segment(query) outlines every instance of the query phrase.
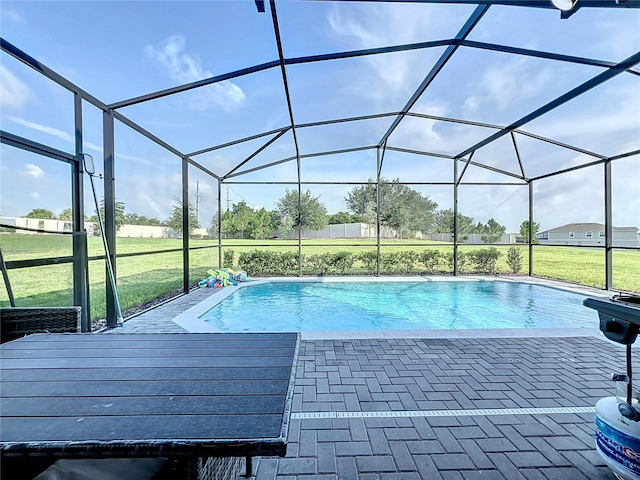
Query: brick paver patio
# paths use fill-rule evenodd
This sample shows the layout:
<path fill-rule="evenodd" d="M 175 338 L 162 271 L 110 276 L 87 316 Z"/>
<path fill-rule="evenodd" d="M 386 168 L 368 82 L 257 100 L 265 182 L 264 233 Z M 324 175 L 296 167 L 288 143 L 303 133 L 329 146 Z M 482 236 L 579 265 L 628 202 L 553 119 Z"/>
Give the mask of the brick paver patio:
<path fill-rule="evenodd" d="M 287 458 L 261 458 L 254 461 L 253 480 L 406 480 L 474 480 L 478 479 L 535 480 L 615 480 L 614 476 L 597 454 L 594 446 L 593 407 L 599 398 L 613 394 L 616 386 L 609 380 L 610 372 L 624 372 L 624 348 L 593 336 L 574 337 L 490 338 L 462 338 L 334 339 L 302 341 L 296 376 Z M 181 331 L 170 319 L 214 292 L 200 290 L 134 318 L 109 333 Z M 541 413 L 524 409 L 562 409 L 557 413 Z"/>
<path fill-rule="evenodd" d="M 284 459 L 261 459 L 257 464 L 256 478 L 285 480 L 320 479 L 447 479 L 529 479 L 615 479 L 594 450 L 593 413 L 474 415 L 474 410 L 570 407 L 593 407 L 598 399 L 611 394 L 614 386 L 608 379 L 609 372 L 623 368 L 622 350 L 594 337 L 569 338 L 465 339 L 325 340 L 303 342 L 297 372 L 293 410 L 294 418 L 308 412 L 380 412 L 389 416 L 357 418 L 305 418 L 293 420 L 289 436 L 288 456 Z M 467 409 L 468 416 L 399 416 L 406 411 L 419 413 Z"/>

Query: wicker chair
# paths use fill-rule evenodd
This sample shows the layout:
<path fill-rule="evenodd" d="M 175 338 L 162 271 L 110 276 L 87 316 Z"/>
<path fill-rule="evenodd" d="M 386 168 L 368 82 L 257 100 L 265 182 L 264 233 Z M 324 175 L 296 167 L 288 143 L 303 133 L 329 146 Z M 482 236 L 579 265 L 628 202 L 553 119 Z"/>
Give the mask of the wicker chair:
<path fill-rule="evenodd" d="M 197 472 L 197 476 L 188 475 L 188 478 L 197 478 L 197 480 L 235 480 L 239 478 L 244 462 L 242 457 L 209 457 L 198 459 Z M 250 465 L 244 477 L 251 477 Z"/>
<path fill-rule="evenodd" d="M 0 308 L 0 321 L 1 325 L 0 336 L 0 342 L 2 343 L 19 338 L 26 335 L 34 333 L 57 333 L 80 332 L 81 308 L 76 306 L 71 307 L 6 307 Z"/>

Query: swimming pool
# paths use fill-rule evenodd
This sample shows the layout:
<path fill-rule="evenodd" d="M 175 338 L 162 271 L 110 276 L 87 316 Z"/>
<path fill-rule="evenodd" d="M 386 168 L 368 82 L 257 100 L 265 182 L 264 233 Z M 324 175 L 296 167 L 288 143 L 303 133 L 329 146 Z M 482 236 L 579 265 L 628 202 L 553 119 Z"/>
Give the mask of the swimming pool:
<path fill-rule="evenodd" d="M 594 327 L 593 314 L 581 304 L 586 295 L 539 285 L 511 281 L 375 282 L 290 282 L 268 282 L 239 288 L 199 318 L 217 330 L 233 332 L 254 331 L 270 331 L 387 330 L 448 329 L 569 328 Z"/>

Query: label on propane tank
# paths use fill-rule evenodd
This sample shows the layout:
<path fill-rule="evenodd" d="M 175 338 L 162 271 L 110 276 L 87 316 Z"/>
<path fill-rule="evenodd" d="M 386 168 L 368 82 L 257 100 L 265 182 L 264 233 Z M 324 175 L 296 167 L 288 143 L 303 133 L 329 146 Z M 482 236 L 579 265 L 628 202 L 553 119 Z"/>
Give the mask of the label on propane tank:
<path fill-rule="evenodd" d="M 601 452 L 607 457 L 617 464 L 627 469 L 637 475 L 640 475 L 640 439 L 626 434 L 604 422 L 600 417 L 596 416 L 595 421 L 597 430 L 596 437 L 596 443 Z"/>

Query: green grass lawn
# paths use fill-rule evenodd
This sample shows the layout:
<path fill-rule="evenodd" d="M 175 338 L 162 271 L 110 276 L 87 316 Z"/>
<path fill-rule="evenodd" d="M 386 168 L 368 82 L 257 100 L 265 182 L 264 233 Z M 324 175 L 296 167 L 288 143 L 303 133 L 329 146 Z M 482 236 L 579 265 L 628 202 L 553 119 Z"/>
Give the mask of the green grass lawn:
<path fill-rule="evenodd" d="M 123 311 L 182 288 L 182 258 L 181 251 L 118 258 L 117 266 L 118 291 Z M 9 275 L 17 306 L 62 306 L 72 304 L 72 264 L 58 264 L 42 267 L 11 269 Z M 534 274 L 589 286 L 604 287 L 604 251 L 594 249 L 535 246 L 534 251 Z M 6 261 L 33 259 L 73 255 L 70 236 L 0 234 L 0 246 Z M 614 251 L 614 289 L 628 291 L 640 292 L 640 251 Z M 376 239 L 334 239 L 303 241 L 302 254 L 306 256 L 345 251 L 357 253 L 377 251 Z M 212 240 L 195 240 L 190 242 L 190 284 L 207 277 L 206 270 L 218 267 L 217 241 Z M 297 240 L 224 240 L 223 251 L 233 249 L 234 263 L 225 267 L 239 268 L 238 260 L 241 253 L 257 249 L 263 249 L 278 252 L 298 252 Z M 140 252 L 154 252 L 182 248 L 182 240 L 175 239 L 118 238 L 116 251 L 119 255 Z M 105 310 L 105 266 L 103 260 L 96 260 L 89 263 L 91 318 L 103 318 Z M 429 249 L 451 254 L 452 244 L 411 240 L 384 240 L 381 249 L 382 254 L 414 250 L 420 252 Z M 100 237 L 90 237 L 88 241 L 89 256 L 104 255 Z M 498 273 L 510 273 L 505 257 L 509 246 L 497 246 L 502 255 L 497 264 Z M 528 273 L 528 247 L 521 246 L 523 261 L 522 273 Z M 348 273 L 355 274 L 367 273 L 360 261 L 356 262 Z M 485 248 L 480 245 L 462 245 L 459 250 L 464 253 Z M 0 305 L 9 305 L 7 292 L 3 287 L 0 291 Z M 410 273 L 425 273 L 417 265 Z M 443 263 L 441 273 L 452 273 Z M 214 248 L 192 248 L 205 246 Z"/>

